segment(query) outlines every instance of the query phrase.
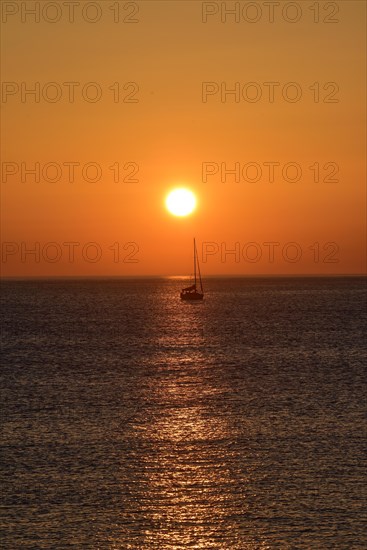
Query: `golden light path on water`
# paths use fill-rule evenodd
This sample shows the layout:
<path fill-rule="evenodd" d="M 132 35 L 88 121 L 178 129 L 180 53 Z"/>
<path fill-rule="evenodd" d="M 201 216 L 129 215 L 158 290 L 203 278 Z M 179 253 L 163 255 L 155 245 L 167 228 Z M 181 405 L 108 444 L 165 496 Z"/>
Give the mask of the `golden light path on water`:
<path fill-rule="evenodd" d="M 225 405 L 225 393 L 231 391 L 221 378 L 219 385 L 205 365 L 205 338 L 202 324 L 205 317 L 205 305 L 181 307 L 179 313 L 168 304 L 164 313 L 170 326 L 176 328 L 159 339 L 160 355 L 157 362 L 159 385 L 156 378 L 148 379 L 144 391 L 147 397 L 143 418 L 139 418 L 134 428 L 137 437 L 149 450 L 141 466 L 143 491 L 137 497 L 139 514 L 143 516 L 145 526 L 140 534 L 143 541 L 143 548 L 156 548 L 161 550 L 191 548 L 245 550 L 270 548 L 258 537 L 253 538 L 251 533 L 245 532 L 242 520 L 246 515 L 250 505 L 246 501 L 246 480 L 238 469 L 239 463 L 235 445 L 238 429 L 231 421 Z"/>

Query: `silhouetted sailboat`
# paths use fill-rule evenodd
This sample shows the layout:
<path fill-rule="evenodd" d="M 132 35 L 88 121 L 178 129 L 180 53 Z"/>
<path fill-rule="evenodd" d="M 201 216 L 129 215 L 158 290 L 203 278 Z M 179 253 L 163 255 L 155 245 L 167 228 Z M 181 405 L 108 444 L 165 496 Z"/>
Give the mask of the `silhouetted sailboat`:
<path fill-rule="evenodd" d="M 200 270 L 199 261 L 197 255 L 196 244 L 194 238 L 194 284 L 186 288 L 182 289 L 180 295 L 182 300 L 188 300 L 186 301 L 197 300 L 202 300 L 204 296 Z M 197 289 L 197 270 L 200 284 L 200 293 Z"/>

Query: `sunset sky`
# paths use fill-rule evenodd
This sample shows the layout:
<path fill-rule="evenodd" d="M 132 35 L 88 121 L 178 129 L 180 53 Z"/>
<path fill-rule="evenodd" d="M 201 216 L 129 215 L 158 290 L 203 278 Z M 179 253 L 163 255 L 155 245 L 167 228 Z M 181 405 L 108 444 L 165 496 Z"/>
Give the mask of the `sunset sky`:
<path fill-rule="evenodd" d="M 73 24 L 66 7 L 40 14 L 39 23 L 15 2 L 2 2 L 2 276 L 91 275 L 187 275 L 191 271 L 192 237 L 196 237 L 204 276 L 218 274 L 355 274 L 365 272 L 366 195 L 365 190 L 365 3 L 360 1 L 319 2 L 319 13 L 311 9 L 315 2 L 296 2 L 299 13 L 285 1 L 274 7 L 273 23 L 265 2 L 258 2 L 259 10 L 238 1 L 238 14 L 221 13 L 222 2 L 179 1 L 105 2 L 81 2 L 75 8 Z M 166 211 L 165 198 L 175 187 L 187 187 L 196 195 L 197 207 L 190 216 L 177 217 Z M 25 173 L 38 163 L 40 178 Z M 24 93 L 34 87 L 38 96 Z M 226 2 L 229 11 L 237 3 Z M 25 2 L 30 9 L 36 2 Z M 236 169 L 237 175 L 224 173 Z"/>

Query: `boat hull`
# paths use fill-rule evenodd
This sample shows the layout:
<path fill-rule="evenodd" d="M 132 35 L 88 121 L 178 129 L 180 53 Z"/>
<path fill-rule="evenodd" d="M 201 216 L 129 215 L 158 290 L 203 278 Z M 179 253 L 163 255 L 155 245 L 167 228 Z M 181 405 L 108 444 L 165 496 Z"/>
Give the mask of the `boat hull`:
<path fill-rule="evenodd" d="M 181 292 L 180 296 L 182 300 L 187 301 L 195 301 L 202 300 L 204 296 L 205 295 L 197 292 L 187 293 L 185 293 Z"/>

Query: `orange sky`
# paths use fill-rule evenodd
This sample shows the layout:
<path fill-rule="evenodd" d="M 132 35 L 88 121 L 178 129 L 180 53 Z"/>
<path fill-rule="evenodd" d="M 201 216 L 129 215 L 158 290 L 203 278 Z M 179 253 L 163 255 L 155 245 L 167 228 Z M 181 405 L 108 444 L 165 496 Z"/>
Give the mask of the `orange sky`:
<path fill-rule="evenodd" d="M 191 273 L 192 237 L 196 236 L 204 274 L 341 274 L 365 272 L 365 2 L 349 1 L 334 2 L 335 15 L 326 1 L 319 3 L 319 23 L 315 22 L 314 2 L 295 2 L 301 9 L 299 21 L 292 23 L 285 19 L 299 16 L 282 1 L 270 23 L 266 3 L 259 2 L 259 22 L 245 21 L 256 16 L 254 11 L 245 12 L 247 2 L 239 2 L 239 20 L 221 11 L 222 2 L 119 2 L 121 16 L 138 22 L 113 22 L 112 1 L 97 2 L 100 12 L 85 11 L 86 17 L 101 16 L 96 23 L 87 22 L 80 11 L 89 2 L 80 2 L 71 24 L 64 4 L 60 12 L 41 13 L 39 23 L 20 9 L 11 15 L 15 2 L 3 2 L 2 83 L 2 276 L 68 275 L 142 275 Z M 184 184 L 197 194 L 198 210 L 187 218 L 172 217 L 163 206 L 168 190 Z M 221 162 L 224 168 L 240 167 L 239 180 L 220 171 Z M 215 83 L 208 89 L 220 90 L 202 99 L 203 82 Z M 24 171 L 38 163 L 41 181 Z M 24 90 L 39 85 L 39 102 Z M 287 163 L 295 163 L 301 171 L 299 181 L 292 182 L 295 172 Z M 120 164 L 120 182 L 115 182 L 111 165 Z M 102 171 L 100 180 L 92 183 L 96 169 L 85 164 L 94 163 Z M 204 162 L 217 174 L 203 178 Z M 276 82 L 273 103 L 269 99 L 269 82 Z M 269 182 L 269 162 L 275 162 L 274 181 Z M 70 163 L 75 163 L 74 182 L 69 181 Z M 69 100 L 70 82 L 74 82 L 74 103 Z M 254 166 L 261 170 L 259 181 L 247 181 L 255 177 Z M 122 180 L 137 167 L 133 182 Z M 220 93 L 221 82 L 223 91 L 237 88 L 237 95 Z M 257 102 L 250 102 L 255 91 L 262 94 Z M 100 101 L 92 102 L 96 90 L 102 94 Z M 291 102 L 294 92 L 302 94 L 298 102 Z M 59 101 L 52 102 L 53 94 L 62 92 Z M 315 181 L 315 167 L 319 166 L 319 182 Z M 120 89 L 119 101 L 115 103 L 117 83 Z M 209 13 L 204 24 L 202 10 Z M 137 102 L 122 102 L 124 96 Z M 61 21 L 48 22 L 59 15 Z M 238 254 L 225 254 L 234 248 Z M 236 2 L 227 2 L 229 10 Z"/>

